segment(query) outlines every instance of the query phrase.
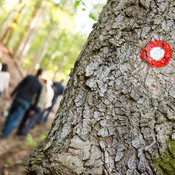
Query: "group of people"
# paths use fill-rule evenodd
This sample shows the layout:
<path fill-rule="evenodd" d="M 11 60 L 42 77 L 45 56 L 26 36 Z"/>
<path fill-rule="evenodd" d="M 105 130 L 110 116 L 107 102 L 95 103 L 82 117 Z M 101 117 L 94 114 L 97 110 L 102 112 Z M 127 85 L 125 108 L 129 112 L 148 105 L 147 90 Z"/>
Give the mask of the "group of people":
<path fill-rule="evenodd" d="M 19 126 L 17 130 L 17 135 L 24 136 L 26 136 L 28 132 L 36 123 L 44 121 L 46 122 L 48 119 L 49 115 L 53 108 L 57 100 L 58 96 L 63 94 L 64 91 L 63 80 L 59 81 L 61 82 L 52 82 L 45 79 L 44 78 L 45 71 L 43 69 L 39 69 L 34 77 L 34 75 L 27 75 L 17 86 L 9 96 L 8 93 L 8 86 L 10 78 L 10 74 L 9 73 L 8 79 L 9 80 L 5 82 L 5 78 L 7 80 L 7 75 L 4 79 L 4 83 L 3 87 L 0 90 L 0 94 L 4 93 L 4 96 L 9 99 L 9 98 L 13 99 L 13 101 L 7 116 L 2 133 L 2 139 L 6 139 L 12 131 L 18 124 L 20 122 Z M 0 85 L 2 85 L 1 82 L 1 73 L 6 72 L 8 73 L 8 65 L 6 70 L 4 72 L 3 65 L 2 63 L 2 69 L 0 73 Z"/>

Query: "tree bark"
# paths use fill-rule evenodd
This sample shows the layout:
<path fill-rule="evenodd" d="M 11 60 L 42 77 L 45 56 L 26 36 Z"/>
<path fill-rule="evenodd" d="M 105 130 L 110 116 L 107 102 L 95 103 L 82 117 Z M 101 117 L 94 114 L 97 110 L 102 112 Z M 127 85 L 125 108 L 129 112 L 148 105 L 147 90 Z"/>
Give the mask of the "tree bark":
<path fill-rule="evenodd" d="M 169 134 L 173 138 L 175 131 L 175 84 L 175 62 L 172 58 L 170 62 L 167 66 L 157 69 L 152 67 L 140 58 L 140 54 L 142 47 L 152 40 L 162 40 L 168 42 L 173 49 L 175 40 L 174 20 L 175 2 L 171 0 L 160 1 L 156 0 L 152 1 L 146 0 L 127 0 L 123 1 L 115 0 L 108 0 L 107 4 L 104 8 L 99 18 L 98 23 L 93 26 L 93 30 L 90 35 L 74 66 L 59 109 L 56 115 L 50 132 L 47 137 L 34 152 L 30 157 L 26 163 L 28 168 L 28 175 L 36 174 L 41 175 L 129 175 L 142 175 L 167 174 L 163 168 L 159 173 L 154 164 L 154 158 L 163 156 L 163 152 L 168 146 L 166 142 Z M 172 172 L 175 172 L 175 169 L 171 164 Z"/>

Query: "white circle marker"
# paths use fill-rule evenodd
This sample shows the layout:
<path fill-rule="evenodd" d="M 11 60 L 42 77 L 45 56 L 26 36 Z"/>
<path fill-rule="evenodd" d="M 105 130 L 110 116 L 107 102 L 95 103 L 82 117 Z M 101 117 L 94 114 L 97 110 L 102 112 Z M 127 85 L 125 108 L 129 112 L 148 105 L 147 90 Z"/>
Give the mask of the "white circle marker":
<path fill-rule="evenodd" d="M 150 56 L 153 60 L 158 61 L 159 61 L 164 57 L 165 51 L 165 50 L 160 47 L 155 47 L 153 48 L 152 48 L 150 52 Z"/>

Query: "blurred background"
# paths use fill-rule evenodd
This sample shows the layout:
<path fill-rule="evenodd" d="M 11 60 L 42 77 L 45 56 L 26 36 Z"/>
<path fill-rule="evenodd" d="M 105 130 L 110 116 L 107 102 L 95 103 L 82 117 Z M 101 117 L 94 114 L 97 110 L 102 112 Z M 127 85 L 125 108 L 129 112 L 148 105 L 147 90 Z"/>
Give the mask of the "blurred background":
<path fill-rule="evenodd" d="M 44 68 L 47 72 L 48 78 L 56 80 L 60 78 L 67 78 L 76 59 L 92 28 L 93 23 L 97 20 L 98 16 L 101 11 L 104 4 L 105 4 L 105 0 L 51 0 L 0 0 L 0 41 L 3 46 L 7 48 L 10 55 L 23 70 L 23 74 L 32 73 L 40 67 Z"/>
<path fill-rule="evenodd" d="M 38 68 L 42 68 L 46 71 L 45 78 L 54 82 L 58 82 L 63 79 L 65 80 L 64 87 L 66 85 L 71 69 L 81 50 L 86 41 L 88 36 L 92 29 L 93 24 L 96 22 L 101 11 L 107 0 L 0 0 L 0 64 L 4 63 L 8 65 L 8 72 L 10 73 L 9 90 L 9 95 L 12 91 L 25 76 L 29 74 L 35 74 Z M 11 134 L 8 139 L 4 140 L 0 139 L 0 175 L 22 175 L 26 173 L 23 163 L 25 159 L 33 150 L 47 135 L 49 131 L 56 112 L 59 106 L 60 97 L 57 102 L 54 108 L 50 115 L 48 122 L 36 126 L 31 129 L 26 137 L 20 137 L 16 136 L 16 128 Z M 0 135 L 1 133 L 12 102 L 2 96 L 0 99 Z"/>

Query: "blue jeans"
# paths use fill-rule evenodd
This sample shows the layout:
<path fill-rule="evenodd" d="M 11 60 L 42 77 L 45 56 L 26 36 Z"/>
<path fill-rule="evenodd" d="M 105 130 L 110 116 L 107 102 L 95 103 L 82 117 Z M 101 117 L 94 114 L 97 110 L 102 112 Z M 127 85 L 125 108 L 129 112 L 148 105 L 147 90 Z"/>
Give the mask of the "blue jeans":
<path fill-rule="evenodd" d="M 26 136 L 29 131 L 35 124 L 38 120 L 39 116 L 40 116 L 42 111 L 41 108 L 37 107 L 36 106 L 35 113 L 32 115 L 30 115 L 30 111 L 33 109 L 31 108 L 27 111 L 20 124 L 17 132 L 17 135 L 22 135 Z"/>
<path fill-rule="evenodd" d="M 47 110 L 48 109 L 44 109 L 41 113 L 38 119 L 37 123 L 39 123 L 43 121 L 44 115 Z"/>
<path fill-rule="evenodd" d="M 0 98 L 2 94 L 2 91 L 0 91 Z"/>
<path fill-rule="evenodd" d="M 22 117 L 29 107 L 30 103 L 20 98 L 15 98 L 11 107 L 9 111 L 9 113 L 7 117 L 3 131 L 2 136 L 3 139 L 6 139 L 8 136 L 17 125 Z"/>

